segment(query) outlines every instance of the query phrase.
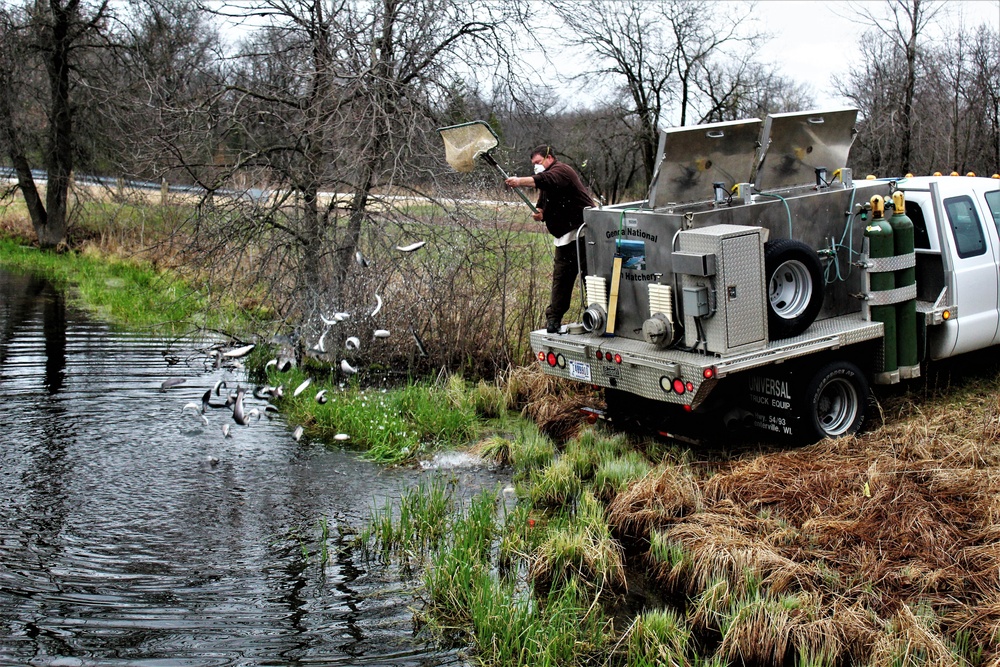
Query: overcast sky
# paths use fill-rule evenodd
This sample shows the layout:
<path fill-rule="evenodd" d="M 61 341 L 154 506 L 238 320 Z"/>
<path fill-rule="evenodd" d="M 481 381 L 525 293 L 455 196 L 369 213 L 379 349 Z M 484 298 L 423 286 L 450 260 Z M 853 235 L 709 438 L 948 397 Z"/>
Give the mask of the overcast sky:
<path fill-rule="evenodd" d="M 762 61 L 775 63 L 786 76 L 811 85 L 816 93 L 817 106 L 841 106 L 847 103 L 834 93 L 833 81 L 858 62 L 858 45 L 863 29 L 858 28 L 849 5 L 844 2 L 825 2 L 814 0 L 758 0 L 757 11 L 762 27 L 775 36 L 757 54 Z M 959 25 L 963 21 L 968 28 L 987 22 L 996 30 L 1000 30 L 1000 0 L 952 0 L 945 5 L 947 16 L 942 15 L 938 29 Z M 867 2 L 875 15 L 881 15 L 886 3 L 882 0 Z"/>

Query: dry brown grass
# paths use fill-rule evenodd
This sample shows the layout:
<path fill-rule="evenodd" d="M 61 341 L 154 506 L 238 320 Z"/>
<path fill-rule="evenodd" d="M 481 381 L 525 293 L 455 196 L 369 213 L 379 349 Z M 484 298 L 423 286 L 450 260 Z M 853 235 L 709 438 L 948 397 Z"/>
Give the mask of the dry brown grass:
<path fill-rule="evenodd" d="M 658 476 L 647 477 L 613 500 L 608 517 L 615 532 L 630 541 L 648 539 L 651 532 L 684 551 L 684 559 L 668 563 L 648 561 L 663 591 L 703 602 L 693 624 L 695 630 L 721 633 L 720 657 L 770 665 L 792 655 L 822 656 L 822 660 L 863 664 L 987 665 L 1000 663 L 1000 425 L 999 380 L 985 380 L 963 387 L 930 391 L 926 400 L 908 394 L 885 401 L 885 425 L 862 437 L 822 442 L 800 449 L 749 455 L 737 460 L 667 468 Z M 786 595 L 809 597 L 808 608 L 789 612 L 774 601 Z M 719 610 L 725 610 L 726 628 L 719 627 Z"/>
<path fill-rule="evenodd" d="M 509 396 L 509 405 L 536 424 L 540 430 L 560 444 L 577 435 L 586 423 L 586 416 L 580 409 L 604 407 L 599 392 L 584 385 L 545 374 L 535 362 L 524 366 L 512 368 L 503 380 Z"/>

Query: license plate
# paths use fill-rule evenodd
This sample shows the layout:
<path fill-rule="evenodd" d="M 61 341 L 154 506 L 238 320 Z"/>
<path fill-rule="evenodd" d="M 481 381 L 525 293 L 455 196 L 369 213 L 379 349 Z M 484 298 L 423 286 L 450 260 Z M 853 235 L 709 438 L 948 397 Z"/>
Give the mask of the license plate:
<path fill-rule="evenodd" d="M 569 361 L 569 373 L 571 378 L 584 381 L 591 381 L 591 372 L 590 365 L 587 363 L 575 361 Z"/>

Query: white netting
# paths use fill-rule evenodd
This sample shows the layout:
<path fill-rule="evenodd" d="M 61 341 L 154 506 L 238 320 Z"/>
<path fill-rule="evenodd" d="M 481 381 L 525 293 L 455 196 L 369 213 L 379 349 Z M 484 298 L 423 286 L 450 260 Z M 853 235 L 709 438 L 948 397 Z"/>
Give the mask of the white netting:
<path fill-rule="evenodd" d="M 497 138 L 485 123 L 479 121 L 471 123 L 444 128 L 439 130 L 445 145 L 446 159 L 449 165 L 459 172 L 471 172 L 475 166 L 475 159 L 480 155 L 498 146 Z"/>

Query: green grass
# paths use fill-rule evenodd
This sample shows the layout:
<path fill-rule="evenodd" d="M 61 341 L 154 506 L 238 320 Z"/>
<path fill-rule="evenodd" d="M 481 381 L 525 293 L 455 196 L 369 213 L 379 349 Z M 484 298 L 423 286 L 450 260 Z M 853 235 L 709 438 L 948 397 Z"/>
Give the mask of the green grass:
<path fill-rule="evenodd" d="M 0 265 L 7 270 L 39 275 L 66 290 L 70 303 L 113 325 L 123 328 L 151 330 L 166 333 L 184 332 L 196 327 L 217 329 L 238 328 L 243 316 L 234 308 L 227 311 L 209 307 L 207 298 L 187 284 L 145 263 L 76 253 L 58 253 L 25 246 L 13 240 L 0 238 Z"/>
<path fill-rule="evenodd" d="M 395 554 L 407 562 L 413 557 L 421 557 L 440 544 L 445 535 L 448 520 L 455 509 L 455 500 L 452 489 L 435 479 L 403 492 L 398 500 L 387 499 L 383 507 L 374 509 L 368 526 L 359 536 L 359 541 L 366 550 L 377 546 L 383 558 L 388 559 Z"/>
<path fill-rule="evenodd" d="M 679 613 L 671 609 L 658 609 L 644 612 L 636 617 L 626 634 L 627 652 L 627 664 L 631 667 L 657 667 L 664 666 L 679 667 L 689 663 L 690 642 L 692 633 Z"/>
<path fill-rule="evenodd" d="M 268 377 L 269 384 L 285 386 L 285 398 L 275 401 L 290 422 L 304 424 L 309 435 L 330 442 L 336 434 L 348 434 L 352 446 L 365 450 L 367 459 L 386 464 L 397 463 L 431 453 L 442 446 L 452 447 L 470 443 L 482 424 L 466 393 L 456 389 L 459 378 L 443 386 L 427 381 L 392 389 L 365 389 L 354 386 L 343 388 L 330 381 L 314 381 L 308 390 L 293 398 L 290 393 L 308 376 L 298 367 L 286 373 L 278 373 L 271 368 Z M 321 405 L 314 400 L 317 393 L 325 387 L 329 400 Z"/>

